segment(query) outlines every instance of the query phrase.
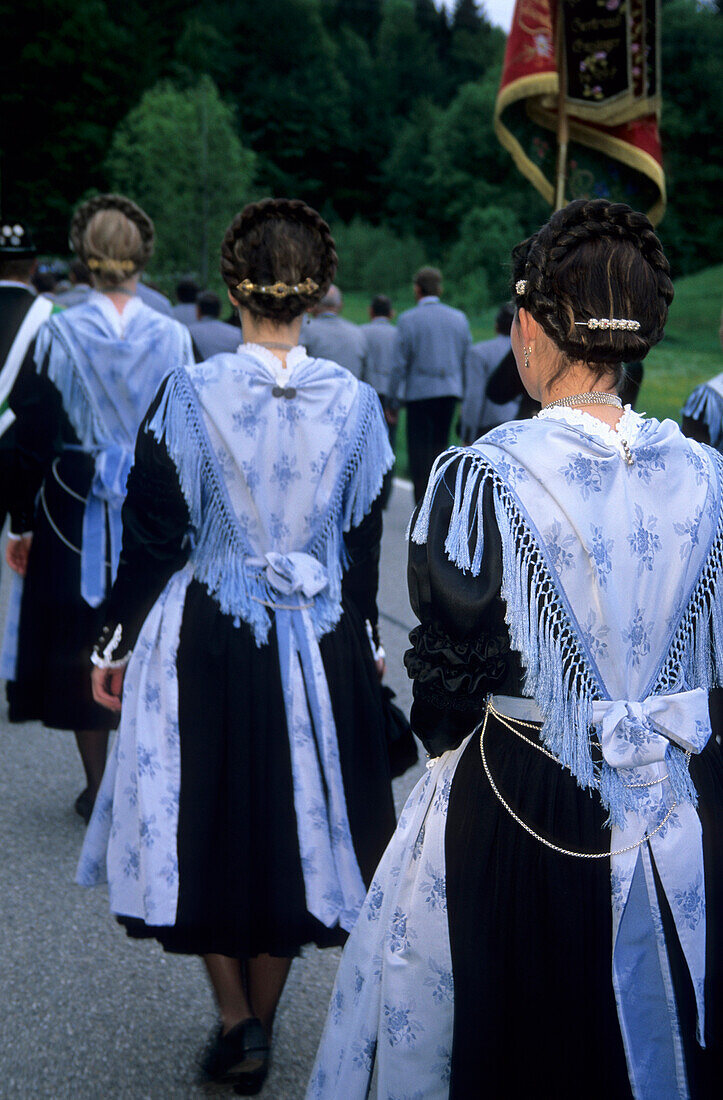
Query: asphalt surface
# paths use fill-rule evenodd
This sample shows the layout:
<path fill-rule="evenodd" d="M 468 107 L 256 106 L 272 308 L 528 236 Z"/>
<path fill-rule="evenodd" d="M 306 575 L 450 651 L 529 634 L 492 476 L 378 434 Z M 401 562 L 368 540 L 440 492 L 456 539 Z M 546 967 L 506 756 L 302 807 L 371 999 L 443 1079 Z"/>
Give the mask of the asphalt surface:
<path fill-rule="evenodd" d="M 0 711 L 1 764 L 0 843 L 0 1098 L 95 1100 L 102 1097 L 162 1100 L 207 1095 L 193 1083 L 195 1058 L 216 1022 L 213 1000 L 200 959 L 166 955 L 156 943 L 131 943 L 109 914 L 105 889 L 85 890 L 72 881 L 85 827 L 73 810 L 73 801 L 85 783 L 72 734 L 47 730 L 37 724 L 9 726 L 3 695 Z M 294 963 L 278 1012 L 271 1072 L 261 1095 L 269 1100 L 295 1100 L 303 1096 L 323 1023 L 340 951 L 309 948 Z M 411 489 L 396 483 L 385 519 L 379 604 L 388 664 L 386 680 L 397 693 L 397 701 L 407 713 L 412 697 L 401 659 L 413 621 L 406 594 L 404 533 L 412 505 Z M 422 763 L 394 784 L 398 809 L 423 770 Z M 0 621 L 4 622 L 8 572 L 5 566 L 0 587 Z"/>

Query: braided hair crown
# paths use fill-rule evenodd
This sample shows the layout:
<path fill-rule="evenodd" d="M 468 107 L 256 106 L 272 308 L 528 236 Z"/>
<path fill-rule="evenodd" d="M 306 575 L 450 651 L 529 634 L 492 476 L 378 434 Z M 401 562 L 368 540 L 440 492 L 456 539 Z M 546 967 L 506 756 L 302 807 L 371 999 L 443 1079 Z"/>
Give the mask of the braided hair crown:
<path fill-rule="evenodd" d="M 300 315 L 323 297 L 333 280 L 337 266 L 337 255 L 329 227 L 317 212 L 300 200 L 268 198 L 248 205 L 234 218 L 223 239 L 221 250 L 221 274 L 233 297 L 257 316 L 265 317 L 280 323 L 287 323 Z M 269 285 L 279 282 L 293 287 L 311 279 L 316 285 L 316 289 L 287 294 L 282 299 L 255 291 L 240 293 L 239 284 L 245 280 L 257 286 Z"/>
<path fill-rule="evenodd" d="M 110 193 L 96 196 L 82 203 L 75 211 L 70 226 L 70 245 L 80 258 L 104 283 L 117 284 L 145 268 L 153 252 L 155 232 L 152 220 L 137 204 L 123 195 Z M 97 215 L 110 210 L 123 216 L 135 228 L 129 233 L 122 233 L 122 225 L 116 228 L 116 239 L 110 239 L 107 232 L 95 233 L 98 224 Z"/>
<path fill-rule="evenodd" d="M 513 249 L 513 285 L 524 279 L 524 291 L 515 295 L 517 305 L 528 311 L 569 361 L 581 361 L 593 365 L 614 365 L 642 359 L 662 337 L 673 292 L 669 265 L 648 217 L 624 204 L 601 199 L 580 199 L 557 211 L 538 232 Z M 639 321 L 639 330 L 591 329 L 581 323 L 593 318 L 623 318 Z"/>

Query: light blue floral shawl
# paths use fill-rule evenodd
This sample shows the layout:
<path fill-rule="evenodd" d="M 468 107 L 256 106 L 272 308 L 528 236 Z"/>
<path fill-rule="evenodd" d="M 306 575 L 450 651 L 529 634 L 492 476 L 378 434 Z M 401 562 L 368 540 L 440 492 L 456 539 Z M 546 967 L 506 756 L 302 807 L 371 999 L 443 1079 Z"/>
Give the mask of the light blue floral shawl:
<path fill-rule="evenodd" d="M 186 590 L 192 576 L 203 583 L 224 612 L 251 626 L 258 646 L 267 643 L 271 623 L 275 625 L 291 755 L 299 845 L 308 910 L 328 927 L 352 928 L 366 893 L 352 844 L 331 701 L 317 641 L 339 621 L 345 552 L 342 533 L 359 524 L 372 506 L 393 459 L 377 394 L 335 363 L 309 358 L 301 347 L 289 352 L 286 369 L 265 349 L 246 344 L 238 354 L 220 354 L 206 362 L 171 374 L 150 430 L 163 440 L 176 466 L 195 534 L 188 567 L 173 577 L 146 620 L 126 673 L 120 731 L 108 764 L 79 865 L 78 880 L 86 886 L 102 879 L 107 864 L 112 910 L 159 926 L 175 923 L 178 894 L 176 843 L 180 773 L 176 656 Z"/>
<path fill-rule="evenodd" d="M 562 412 L 495 429 L 470 448 L 453 448 L 438 459 L 410 537 L 424 544 L 435 496 L 456 464 L 453 510 L 445 545 L 448 556 L 464 571 L 479 574 L 484 554 L 481 510 L 484 487 L 491 485 L 503 553 L 503 592 L 513 647 L 522 654 L 530 706 L 543 718 L 542 740 L 558 761 L 609 809 L 613 930 L 613 984 L 635 1100 L 658 1100 L 688 1096 L 679 1025 L 652 866 L 654 858 L 696 991 L 700 1042 L 704 1029 L 705 901 L 701 828 L 686 754 L 700 752 L 710 736 L 707 690 L 723 680 L 723 463 L 715 451 L 685 439 L 676 424 L 643 419 L 628 411 L 619 425 L 630 447 L 632 463 L 627 463 L 619 435 L 585 414 Z M 416 836 L 393 838 L 383 866 L 396 866 L 393 884 L 377 877 L 383 892 L 396 898 L 384 929 L 362 918 L 347 945 L 309 1092 L 315 1100 L 366 1096 L 375 1056 L 382 1094 L 416 1095 L 446 1097 L 445 1075 L 434 1076 L 431 1060 L 448 1048 L 452 1012 L 433 1003 L 433 967 L 414 937 L 424 935 L 431 961 L 449 958 L 448 929 L 442 906 L 432 906 L 413 870 L 429 863 L 444 883 L 443 826 L 434 814 L 437 776 L 456 767 L 459 751 L 443 755 L 410 803 L 420 800 Z M 354 966 L 368 956 L 379 958 L 379 982 L 365 982 L 367 1016 L 352 1007 Z M 407 928 L 410 947 L 389 955 L 393 927 Z M 350 1037 L 361 1030 L 370 1038 L 369 1054 L 354 1058 Z M 589 735 L 595 728 L 603 759 L 597 763 Z"/>
<path fill-rule="evenodd" d="M 83 450 L 94 456 L 95 471 L 84 514 L 81 565 L 81 595 L 90 606 L 97 607 L 105 596 L 107 559 L 114 579 L 121 550 L 121 511 L 138 428 L 164 374 L 193 360 L 191 336 L 183 325 L 154 311 L 135 298 L 129 301 L 121 315 L 103 295 L 93 292 L 85 302 L 53 316 L 38 332 L 35 357 L 38 370 L 44 369 L 62 396 L 63 406 Z M 110 533 L 110 559 L 106 547 L 106 524 Z"/>
<path fill-rule="evenodd" d="M 689 396 L 681 412 L 682 416 L 702 421 L 708 429 L 710 444 L 718 450 L 723 452 L 723 372 L 702 385 L 695 388 Z"/>

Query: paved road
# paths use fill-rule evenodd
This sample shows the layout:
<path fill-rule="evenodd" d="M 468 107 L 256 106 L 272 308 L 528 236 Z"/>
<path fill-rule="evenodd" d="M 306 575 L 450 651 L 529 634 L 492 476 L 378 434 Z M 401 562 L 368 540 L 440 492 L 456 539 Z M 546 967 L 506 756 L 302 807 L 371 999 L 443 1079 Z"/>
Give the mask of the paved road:
<path fill-rule="evenodd" d="M 72 735 L 46 731 L 37 724 L 9 727 L 3 702 L 0 711 L 2 755 L 2 798 L 0 804 L 0 1096 L 22 1100 L 124 1098 L 159 1100 L 204 1096 L 193 1084 L 193 1060 L 215 1022 L 214 1006 L 199 959 L 165 955 L 155 943 L 132 944 L 109 916 L 105 890 L 86 891 L 72 884 L 84 826 L 71 807 L 84 782 Z M 277 1017 L 273 1067 L 262 1096 L 278 1100 L 302 1098 L 317 1044 L 339 956 L 338 949 L 322 952 L 311 948 L 293 966 Z M 380 598 L 383 636 L 388 655 L 388 681 L 397 693 L 399 705 L 408 710 L 412 695 L 401 661 L 412 619 L 406 598 L 404 533 L 412 502 L 409 489 L 396 485 L 386 514 Z M 423 769 L 421 765 L 394 785 L 399 806 Z M 4 574 L 0 600 L 3 620 L 7 578 Z"/>

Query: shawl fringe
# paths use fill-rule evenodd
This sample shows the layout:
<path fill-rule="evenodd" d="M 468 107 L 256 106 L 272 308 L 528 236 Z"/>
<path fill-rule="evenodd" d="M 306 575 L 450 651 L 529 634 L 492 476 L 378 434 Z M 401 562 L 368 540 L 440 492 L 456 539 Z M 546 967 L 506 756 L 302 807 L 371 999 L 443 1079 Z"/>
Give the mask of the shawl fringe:
<path fill-rule="evenodd" d="M 608 812 L 607 827 L 624 825 L 625 813 L 636 809 L 635 793 L 625 787 L 615 769 L 593 757 L 592 702 L 608 696 L 592 669 L 571 613 L 556 586 L 544 551 L 512 491 L 487 459 L 464 448 L 451 448 L 437 459 L 410 538 L 421 545 L 428 539 L 430 511 L 436 494 L 449 468 L 457 461 L 453 508 L 444 549 L 455 566 L 475 576 L 480 572 L 484 548 L 482 509 L 484 487 L 490 482 L 503 553 L 502 597 L 507 603 L 506 617 L 513 647 L 521 653 L 525 670 L 525 691 L 535 699 L 543 715 L 541 739 L 563 767 L 569 770 L 581 787 L 597 792 Z M 716 535 L 655 685 L 654 694 L 668 694 L 689 688 L 723 682 L 723 513 Z M 667 752 L 668 774 L 676 800 L 698 805 L 684 750 L 671 744 Z M 723 458 L 716 454 L 719 488 L 722 480 Z"/>
<path fill-rule="evenodd" d="M 279 594 L 270 586 L 262 570 L 247 568 L 246 558 L 255 556 L 232 512 L 223 481 L 212 454 L 196 394 L 185 370 L 175 370 L 169 375 L 161 402 L 147 429 L 164 442 L 178 472 L 181 488 L 196 530 L 193 554 L 194 572 L 224 613 L 232 615 L 237 627 L 243 619 L 251 628 L 258 646 L 267 642 L 273 617 L 264 603 L 277 603 Z M 315 597 L 310 614 L 317 640 L 334 627 L 341 617 L 341 578 L 347 562 L 342 533 L 361 522 L 381 490 L 384 475 L 393 463 L 393 454 L 377 407 L 378 399 L 370 387 L 360 386 L 357 424 L 353 436 L 354 443 L 344 465 L 322 527 L 307 550 L 325 566 L 329 580 L 327 588 Z"/>
<path fill-rule="evenodd" d="M 41 328 L 36 341 L 35 361 L 38 372 L 44 367 L 50 380 L 61 395 L 63 406 L 82 447 L 92 449 L 103 434 L 103 428 L 98 419 L 90 393 L 86 385 L 81 371 L 74 368 L 76 354 L 58 318 L 54 316 Z"/>
<path fill-rule="evenodd" d="M 703 567 L 687 603 L 663 664 L 654 681 L 653 692 L 657 694 L 669 694 L 700 686 L 708 690 L 723 684 L 723 510 L 720 505 L 723 500 L 723 456 L 711 448 L 706 448 L 706 453 L 713 461 L 718 486 L 718 521 L 715 535 Z"/>

